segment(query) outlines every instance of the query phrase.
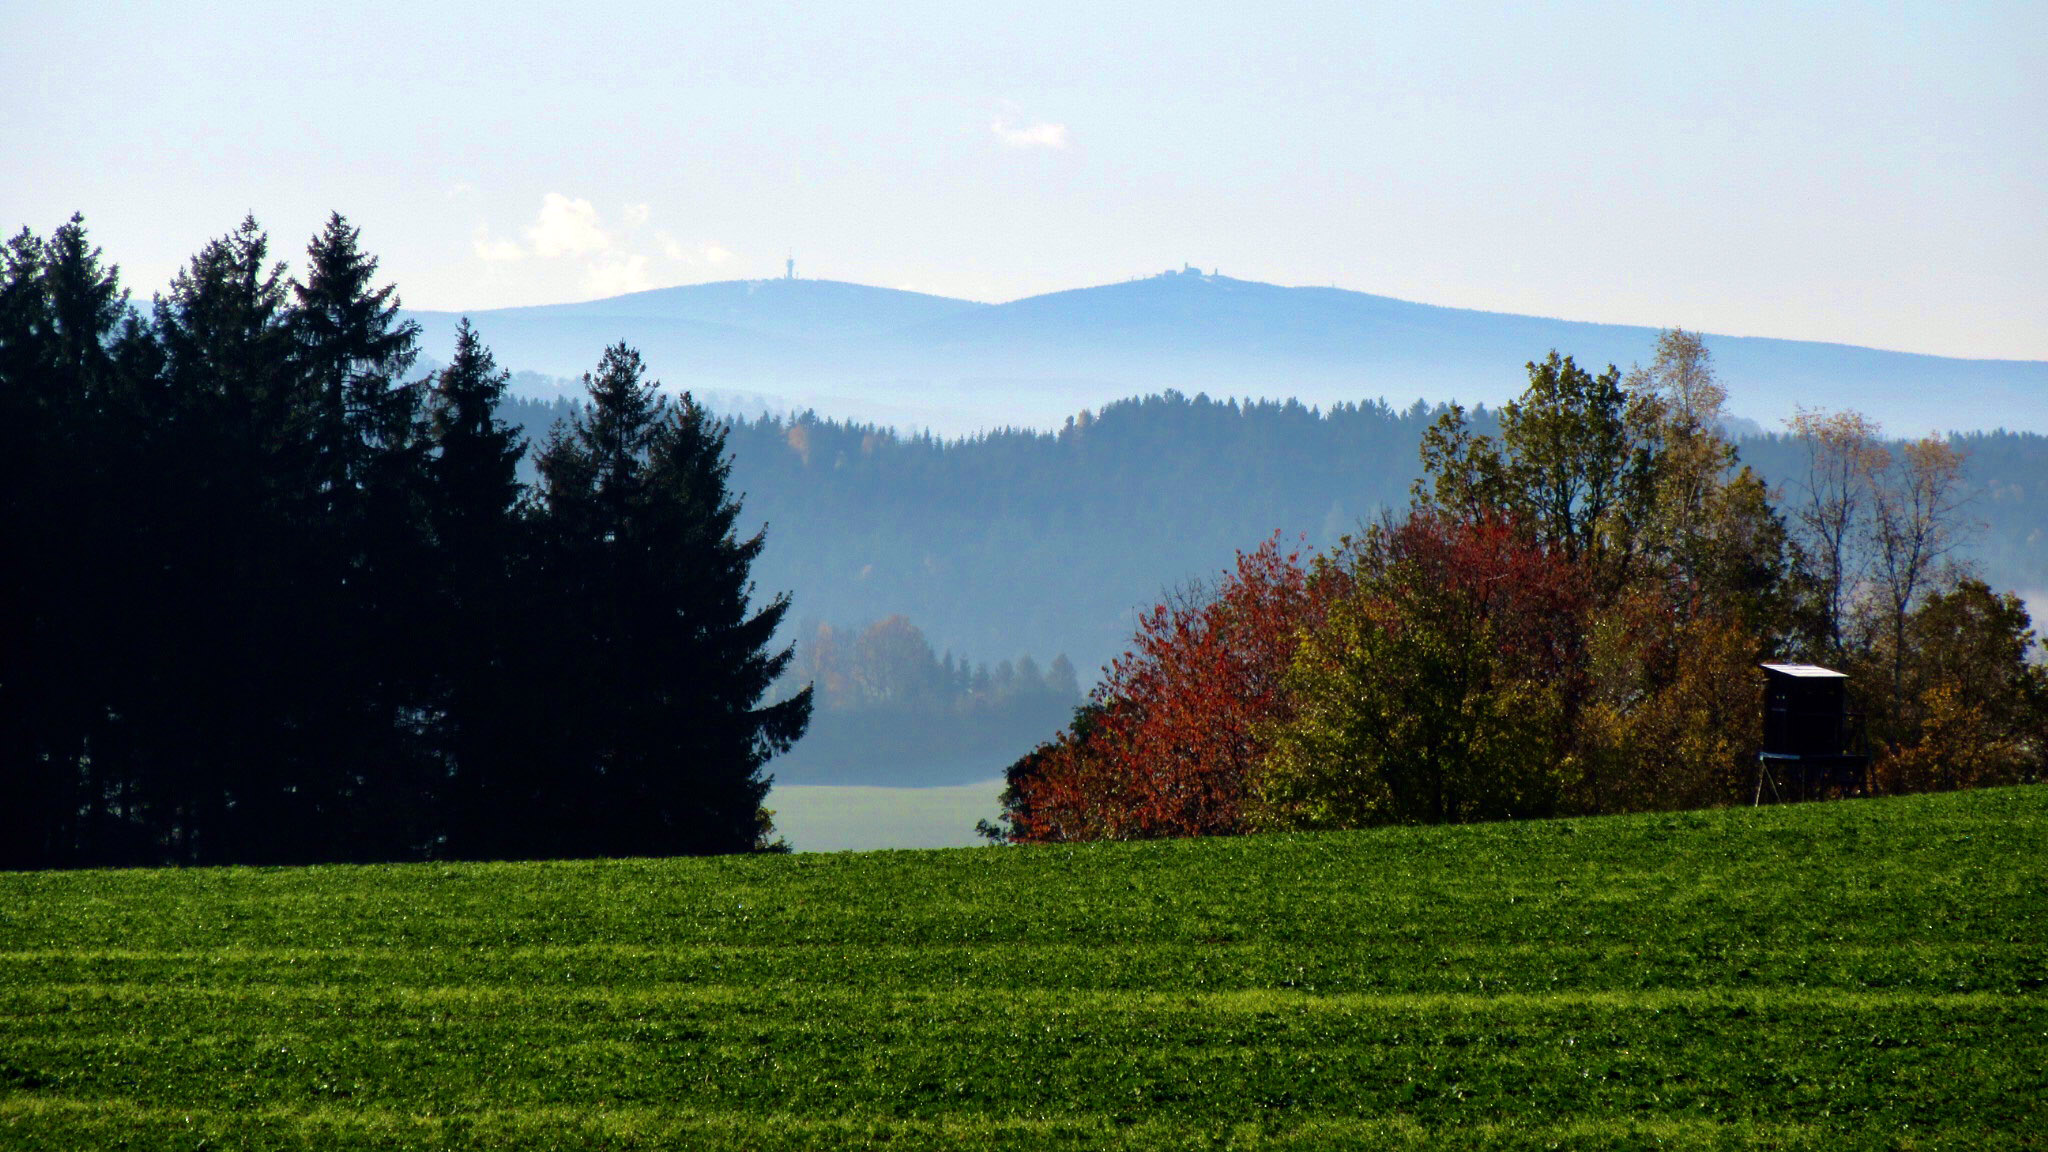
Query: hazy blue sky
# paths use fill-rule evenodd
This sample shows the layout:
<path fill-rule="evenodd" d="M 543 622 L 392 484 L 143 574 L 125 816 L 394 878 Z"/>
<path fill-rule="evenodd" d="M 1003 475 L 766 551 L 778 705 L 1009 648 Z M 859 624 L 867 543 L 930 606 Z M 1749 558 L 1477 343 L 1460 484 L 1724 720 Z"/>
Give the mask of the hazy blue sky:
<path fill-rule="evenodd" d="M 145 295 L 204 241 L 253 212 L 293 259 L 331 207 L 352 217 L 411 306 L 454 309 L 557 301 L 676 283 L 775 275 L 792 250 L 800 273 L 995 301 L 1193 264 L 1281 284 L 1329 284 L 1441 304 L 1977 356 L 2048 358 L 2048 4 L 1518 4 L 1439 11 L 1411 4 L 1162 2 L 679 4 L 78 4 L 15 0 L 0 6 L 0 64 L 7 114 L 0 132 L 0 227 L 48 230 L 76 209 Z"/>

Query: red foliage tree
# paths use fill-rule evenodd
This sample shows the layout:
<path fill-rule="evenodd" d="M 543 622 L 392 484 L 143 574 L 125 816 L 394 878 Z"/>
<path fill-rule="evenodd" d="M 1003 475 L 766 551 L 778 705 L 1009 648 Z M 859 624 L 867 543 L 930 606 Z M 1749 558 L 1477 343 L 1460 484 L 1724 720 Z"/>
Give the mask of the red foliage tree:
<path fill-rule="evenodd" d="M 1588 572 L 1555 547 L 1545 547 L 1511 519 L 1494 513 L 1455 518 L 1422 509 L 1376 534 L 1366 565 L 1380 588 L 1416 593 L 1391 599 L 1409 601 L 1404 608 L 1388 607 L 1389 619 L 1399 628 L 1402 615 L 1417 612 L 1422 604 L 1450 606 L 1472 626 L 1485 625 L 1509 670 L 1534 679 L 1571 678 L 1580 663 L 1583 644 L 1582 616 L 1589 604 Z"/>
<path fill-rule="evenodd" d="M 1339 565 L 1304 566 L 1299 552 L 1282 552 L 1277 536 L 1251 553 L 1243 553 L 1212 594 L 1190 593 L 1156 606 L 1140 620 L 1131 650 L 1112 664 L 1072 729 L 1013 765 L 1006 797 L 1007 838 L 1027 842 L 1204 835 L 1243 831 L 1246 782 L 1264 756 L 1264 733 L 1285 711 L 1282 681 L 1302 632 L 1314 625 L 1344 575 Z"/>
<path fill-rule="evenodd" d="M 1542 814 L 1555 810 L 1562 789 L 1563 743 L 1576 674 L 1584 568 L 1499 516 L 1456 518 L 1423 511 L 1373 532 L 1353 569 L 1354 589 L 1328 607 L 1322 627 L 1302 641 L 1286 683 L 1292 717 L 1272 733 L 1273 746 L 1253 782 L 1250 824 L 1263 828 L 1344 828 L 1391 822 L 1439 823 Z"/>

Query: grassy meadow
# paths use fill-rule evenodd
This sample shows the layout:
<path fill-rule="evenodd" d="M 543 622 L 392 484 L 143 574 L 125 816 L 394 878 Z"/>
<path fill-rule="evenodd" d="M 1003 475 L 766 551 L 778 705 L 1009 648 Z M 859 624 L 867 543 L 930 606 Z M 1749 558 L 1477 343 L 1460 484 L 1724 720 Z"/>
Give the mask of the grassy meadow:
<path fill-rule="evenodd" d="M 2048 1135 L 2048 787 L 1793 807 L 1239 840 L 724 859 L 0 875 L 0 1148 L 1287 1148 L 2040 1148 Z"/>

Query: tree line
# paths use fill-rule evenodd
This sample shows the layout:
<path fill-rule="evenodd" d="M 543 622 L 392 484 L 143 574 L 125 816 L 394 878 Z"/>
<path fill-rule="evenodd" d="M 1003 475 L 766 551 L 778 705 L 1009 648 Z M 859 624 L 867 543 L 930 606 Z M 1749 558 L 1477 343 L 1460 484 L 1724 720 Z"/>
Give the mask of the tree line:
<path fill-rule="evenodd" d="M 796 657 L 785 679 L 789 689 L 812 688 L 823 711 L 890 709 L 929 712 L 979 712 L 1019 697 L 1050 694 L 1057 697 L 1079 697 L 1077 671 L 1064 654 L 1057 655 L 1043 671 L 1032 655 L 1000 660 L 993 666 L 958 658 L 949 650 L 940 656 L 919 627 L 900 613 L 855 629 L 810 621 L 795 645 Z"/>
<path fill-rule="evenodd" d="M 804 742 L 778 761 L 777 776 L 784 782 L 924 786 L 980 782 L 1000 773 L 1001 766 L 1063 723 L 1083 698 L 1076 670 L 1062 653 L 1042 668 L 1032 655 L 979 663 L 936 652 L 920 628 L 901 614 L 855 629 L 808 621 L 798 632 L 794 659 L 776 692 L 813 691 L 815 710 Z"/>
<path fill-rule="evenodd" d="M 772 642 L 789 600 L 754 603 L 749 573 L 765 538 L 741 530 L 723 427 L 689 397 L 664 398 L 632 348 L 606 349 L 580 406 L 534 447 L 500 415 L 508 376 L 466 322 L 447 366 L 417 377 L 417 331 L 339 213 L 310 242 L 303 279 L 270 258 L 268 238 L 252 220 L 204 246 L 149 308 L 137 310 L 77 216 L 45 238 L 24 229 L 0 253 L 0 660 L 0 868 L 724 852 L 771 846 L 762 765 L 804 732 L 809 694 L 765 700 L 791 656 Z"/>
<path fill-rule="evenodd" d="M 1857 791 L 1894 792 L 2029 781 L 2048 775 L 2048 681 L 2023 604 L 1979 580 L 1956 551 L 1969 526 L 1958 448 L 1939 436 L 1892 446 L 1855 413 L 1805 413 L 1791 429 L 1804 467 L 1779 501 L 1720 432 L 1724 395 L 1698 337 L 1670 331 L 1649 368 L 1593 374 L 1556 353 L 1528 365 L 1529 388 L 1484 432 L 1455 407 L 1439 414 L 1421 437 L 1422 472 L 1407 508 L 1315 555 L 1270 539 L 1211 586 L 1187 588 L 1141 617 L 1132 643 L 1061 735 L 1011 765 L 997 839 L 1051 841 L 1448 822 L 1728 804 L 1751 798 L 1762 726 L 1762 660 L 1806 660 L 1846 670 L 1872 766 Z"/>

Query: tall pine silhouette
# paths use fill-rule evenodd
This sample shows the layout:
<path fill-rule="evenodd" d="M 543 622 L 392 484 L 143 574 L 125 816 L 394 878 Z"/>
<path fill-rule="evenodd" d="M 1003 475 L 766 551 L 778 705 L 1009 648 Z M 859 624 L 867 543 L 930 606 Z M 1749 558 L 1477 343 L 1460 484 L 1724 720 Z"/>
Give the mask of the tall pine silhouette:
<path fill-rule="evenodd" d="M 299 604 L 301 650 L 314 658 L 300 673 L 309 731 L 332 808 L 323 823 L 333 842 L 322 855 L 367 858 L 399 856 L 432 838 L 429 828 L 437 772 L 421 700 L 432 677 L 432 656 L 419 639 L 429 624 L 434 561 L 428 545 L 424 490 L 429 446 L 420 419 L 422 385 L 406 378 L 417 358 L 418 325 L 400 318 L 396 289 L 375 284 L 377 261 L 359 248 L 360 232 L 335 212 L 308 245 L 306 278 L 293 284 L 292 329 L 297 360 L 310 401 L 316 497 L 306 508 L 300 536 L 317 552 L 318 583 Z"/>
<path fill-rule="evenodd" d="M 661 396 L 635 351 L 622 344 L 609 348 L 589 386 L 589 409 L 556 430 L 540 457 L 540 578 L 555 607 L 556 651 L 572 662 L 559 729 L 567 739 L 550 779 L 574 784 L 557 808 L 559 843 L 568 851 L 625 854 L 740 851 L 756 846 L 766 830 L 761 808 L 769 783 L 760 768 L 800 736 L 809 719 L 810 693 L 764 707 L 761 700 L 792 654 L 770 648 L 788 598 L 753 607 L 748 569 L 763 547 L 763 536 L 737 536 L 738 503 L 728 491 L 723 429 L 687 394 L 673 403 Z"/>
<path fill-rule="evenodd" d="M 522 824 L 516 811 L 536 797 L 526 719 L 546 708 L 544 654 L 521 639 L 530 632 L 529 615 L 539 609 L 522 580 L 526 534 L 517 469 L 526 447 L 522 435 L 496 416 L 509 379 L 466 319 L 460 322 L 452 362 L 433 379 L 427 405 L 432 455 L 427 467 L 427 506 L 435 556 L 430 618 L 419 635 L 436 671 L 430 696 L 443 755 L 441 790 L 446 799 L 444 855 L 489 857 L 521 854 L 511 835 Z"/>
<path fill-rule="evenodd" d="M 166 748 L 163 802 L 171 809 L 175 857 L 192 863 L 303 859 L 325 835 L 322 747 L 306 726 L 307 622 L 325 600 L 319 553 L 305 526 L 315 520 L 319 500 L 313 398 L 295 355 L 286 266 L 270 261 L 268 239 L 252 219 L 201 249 L 155 309 L 165 353 L 171 424 L 164 482 L 175 495 L 167 520 L 159 673 L 153 678 L 165 694 L 151 705 L 157 742 Z"/>
<path fill-rule="evenodd" d="M 0 772 L 0 867 L 46 855 L 120 851 L 121 832 L 101 817 L 94 796 L 132 799 L 133 783 L 106 752 L 119 740 L 115 690 L 108 677 L 124 654 L 123 615 L 131 610 L 123 580 L 135 558 L 135 539 L 124 522 L 136 460 L 122 439 L 135 426 L 134 389 L 125 386 L 114 351 L 129 309 L 115 269 L 104 265 L 76 215 L 44 242 L 24 231 L 12 240 L 0 260 L 0 539 L 12 557 L 0 577 L 0 751 L 33 769 Z"/>

